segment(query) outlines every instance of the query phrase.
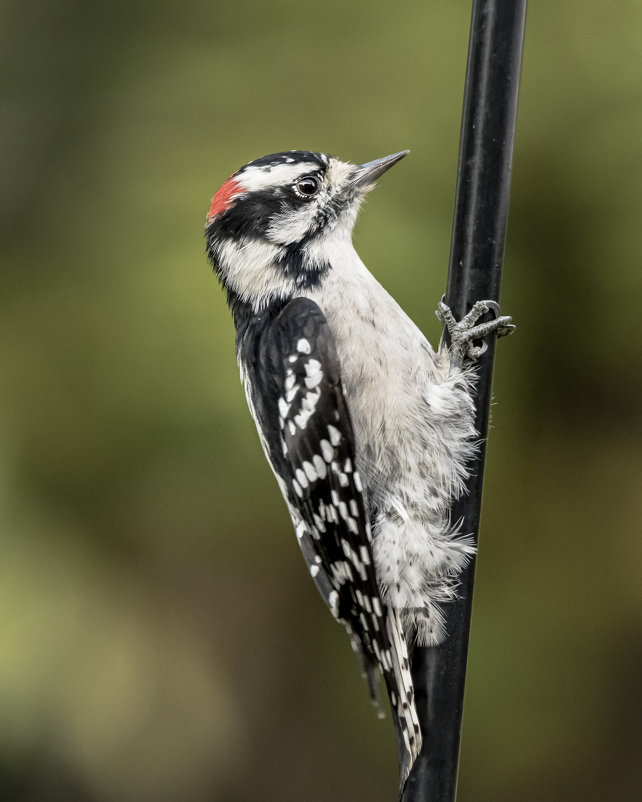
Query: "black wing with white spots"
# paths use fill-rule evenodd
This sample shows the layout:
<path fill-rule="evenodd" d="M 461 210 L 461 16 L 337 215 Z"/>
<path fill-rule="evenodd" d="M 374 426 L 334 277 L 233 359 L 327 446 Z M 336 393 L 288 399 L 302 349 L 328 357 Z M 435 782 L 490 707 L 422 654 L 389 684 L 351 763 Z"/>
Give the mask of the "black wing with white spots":
<path fill-rule="evenodd" d="M 406 644 L 397 614 L 382 603 L 377 583 L 364 493 L 355 463 L 355 441 L 349 412 L 342 388 L 339 361 L 330 327 L 320 308 L 309 299 L 298 298 L 288 303 L 270 323 L 263 326 L 254 344 L 254 364 L 246 366 L 249 394 L 263 443 L 290 508 L 298 538 L 310 572 L 333 615 L 346 625 L 361 656 L 373 690 L 375 665 L 382 669 L 398 728 L 402 762 L 402 777 L 405 781 L 420 744 Z"/>

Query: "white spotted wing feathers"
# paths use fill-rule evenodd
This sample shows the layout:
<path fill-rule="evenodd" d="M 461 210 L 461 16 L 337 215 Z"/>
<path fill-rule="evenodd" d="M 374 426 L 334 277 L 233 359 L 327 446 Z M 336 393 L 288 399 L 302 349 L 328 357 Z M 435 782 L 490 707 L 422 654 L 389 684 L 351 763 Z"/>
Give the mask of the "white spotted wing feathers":
<path fill-rule="evenodd" d="M 372 692 L 375 682 L 374 670 L 378 666 L 384 677 L 399 735 L 403 780 L 407 775 L 421 744 L 404 632 L 397 614 L 382 603 L 373 558 L 370 528 L 361 480 L 356 469 L 354 433 L 341 382 L 340 367 L 330 327 L 316 302 L 298 297 L 285 306 L 276 319 L 263 331 L 253 371 L 246 368 L 253 410 L 270 461 L 288 502 L 303 555 L 315 582 L 335 618 L 345 624 L 362 659 Z"/>

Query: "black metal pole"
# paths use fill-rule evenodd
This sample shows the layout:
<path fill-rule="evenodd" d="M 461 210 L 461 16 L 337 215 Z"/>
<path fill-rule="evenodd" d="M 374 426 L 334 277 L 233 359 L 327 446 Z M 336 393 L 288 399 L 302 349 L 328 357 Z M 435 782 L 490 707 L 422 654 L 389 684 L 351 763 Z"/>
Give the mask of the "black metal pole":
<path fill-rule="evenodd" d="M 459 320 L 477 299 L 498 300 L 506 234 L 515 125 L 527 0 L 474 0 L 473 7 L 464 98 L 455 209 L 446 300 Z M 407 782 L 402 802 L 451 802 L 455 800 L 464 691 L 475 566 L 473 559 L 464 574 L 458 600 L 446 606 L 448 638 L 441 646 L 415 649 L 412 668 L 424 741 L 422 751 Z M 476 426 L 483 443 L 474 466 L 467 493 L 453 508 L 452 520 L 463 519 L 462 532 L 478 535 L 494 353 L 494 337 L 488 337 L 488 351 L 479 359 L 476 407 Z"/>

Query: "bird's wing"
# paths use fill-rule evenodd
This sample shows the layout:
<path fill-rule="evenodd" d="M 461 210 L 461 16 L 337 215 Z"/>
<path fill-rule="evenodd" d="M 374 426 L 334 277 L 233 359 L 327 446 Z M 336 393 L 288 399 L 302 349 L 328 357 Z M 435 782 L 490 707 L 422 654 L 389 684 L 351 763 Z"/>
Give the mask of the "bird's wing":
<path fill-rule="evenodd" d="M 384 677 L 400 735 L 402 774 L 406 777 L 420 744 L 405 638 L 397 614 L 382 603 L 376 577 L 370 527 L 363 490 L 355 462 L 355 440 L 350 415 L 342 385 L 339 360 L 330 326 L 319 306 L 309 299 L 297 298 L 286 305 L 271 326 L 264 327 L 256 354 L 251 391 L 255 417 L 269 458 L 291 510 L 301 548 L 309 570 L 333 615 L 347 626 L 364 661 L 373 688 L 373 666 L 379 666 Z"/>

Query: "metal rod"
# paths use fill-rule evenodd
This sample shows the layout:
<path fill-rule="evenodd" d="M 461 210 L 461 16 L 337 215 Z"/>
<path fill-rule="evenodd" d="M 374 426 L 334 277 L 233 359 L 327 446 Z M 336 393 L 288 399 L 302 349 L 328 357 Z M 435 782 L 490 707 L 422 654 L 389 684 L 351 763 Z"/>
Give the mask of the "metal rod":
<path fill-rule="evenodd" d="M 454 219 L 446 301 L 459 320 L 477 299 L 498 300 L 506 234 L 514 137 L 527 0 L 474 0 L 473 6 L 464 97 Z M 419 714 L 423 732 L 423 749 L 406 784 L 402 802 L 455 802 L 460 739 L 475 565 L 473 559 L 463 576 L 458 600 L 446 606 L 448 639 L 440 646 L 414 649 L 412 666 Z M 476 427 L 483 441 L 469 480 L 467 494 L 453 506 L 452 521 L 462 519 L 462 531 L 478 536 L 494 354 L 494 337 L 489 337 L 488 351 L 479 359 L 476 407 Z"/>

